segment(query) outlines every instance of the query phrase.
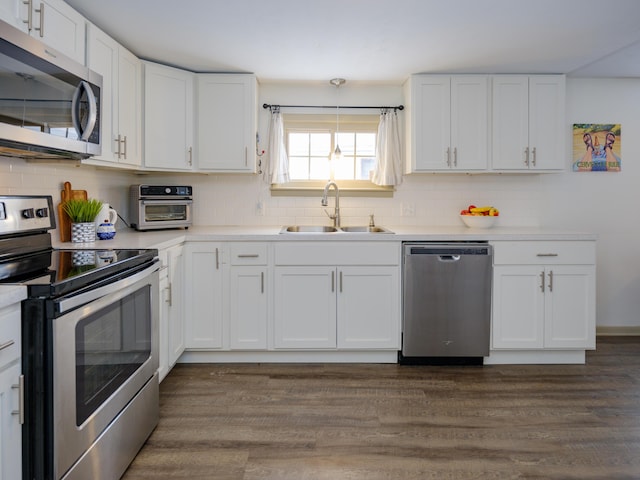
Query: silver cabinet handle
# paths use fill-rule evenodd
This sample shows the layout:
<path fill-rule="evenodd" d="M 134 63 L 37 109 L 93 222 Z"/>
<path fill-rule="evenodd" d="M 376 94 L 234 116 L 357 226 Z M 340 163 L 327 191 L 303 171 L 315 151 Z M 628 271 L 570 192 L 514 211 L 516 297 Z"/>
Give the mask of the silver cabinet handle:
<path fill-rule="evenodd" d="M 446 151 L 446 155 L 447 161 L 446 159 L 447 166 L 451 167 L 451 156 L 450 147 L 448 147 Z"/>
<path fill-rule="evenodd" d="M 13 416 L 14 415 L 18 415 L 19 424 L 23 425 L 25 420 L 24 403 L 24 375 L 20 375 L 18 380 L 18 384 L 14 384 L 10 387 L 13 389 L 18 389 L 18 409 L 11 412 Z"/>
<path fill-rule="evenodd" d="M 453 165 L 456 166 L 457 166 L 457 147 L 454 147 L 454 156 Z"/>
<path fill-rule="evenodd" d="M 524 165 L 529 166 L 529 149 L 527 146 L 524 151 L 525 155 Z"/>
<path fill-rule="evenodd" d="M 533 166 L 536 166 L 536 147 L 533 147 L 532 152 L 532 162 Z"/>
<path fill-rule="evenodd" d="M 237 257 L 240 258 L 258 258 L 259 256 L 259 254 L 238 254 Z"/>
<path fill-rule="evenodd" d="M 333 270 L 331 273 L 331 292 L 335 292 L 335 273 Z"/>
<path fill-rule="evenodd" d="M 23 20 L 23 23 L 26 23 L 28 27 L 28 31 L 31 31 L 33 26 L 33 11 L 32 0 L 24 0 L 22 3 L 27 6 L 28 11 L 27 20 Z"/>
<path fill-rule="evenodd" d="M 248 147 L 245 146 L 244 152 L 245 162 L 245 166 L 248 166 Z"/>
<path fill-rule="evenodd" d="M 343 273 L 344 272 L 340 271 L 339 276 L 339 290 L 341 294 L 343 290 Z"/>
<path fill-rule="evenodd" d="M 540 257 L 556 257 L 559 255 L 556 253 L 539 253 L 535 256 Z"/>
<path fill-rule="evenodd" d="M 549 282 L 548 286 L 549 288 L 549 292 L 553 292 L 553 271 L 551 270 L 548 275 L 549 277 Z"/>
<path fill-rule="evenodd" d="M 13 345 L 14 345 L 15 341 L 14 340 L 10 340 L 2 344 L 0 344 L 0 351 L 10 347 Z"/>
<path fill-rule="evenodd" d="M 215 249 L 216 265 L 216 270 L 219 270 L 219 249 L 217 248 Z"/>
<path fill-rule="evenodd" d="M 39 23 L 39 28 L 34 29 L 38 31 L 39 31 L 39 35 L 41 38 L 44 37 L 44 13 L 45 15 L 44 7 L 44 3 L 40 2 L 40 7 L 39 9 L 35 9 L 35 13 L 36 12 L 40 14 Z"/>
<path fill-rule="evenodd" d="M 193 147 L 189 147 L 188 152 L 189 157 L 188 164 L 190 166 L 194 165 L 193 164 Z"/>
<path fill-rule="evenodd" d="M 264 276 L 264 272 L 261 272 L 261 292 L 263 295 L 265 291 Z"/>
<path fill-rule="evenodd" d="M 127 157 L 127 137 L 125 134 L 123 138 L 124 150 L 123 156 L 126 161 Z"/>
<path fill-rule="evenodd" d="M 171 308 L 172 304 L 172 285 L 170 282 L 166 288 L 165 287 L 166 295 L 165 301 Z"/>
<path fill-rule="evenodd" d="M 119 133 L 116 139 L 113 140 L 117 143 L 117 150 L 116 154 L 118 159 L 122 158 L 121 157 L 121 136 Z"/>
<path fill-rule="evenodd" d="M 540 286 L 542 294 L 543 293 L 545 292 L 545 274 L 543 270 L 540 274 L 541 282 Z"/>

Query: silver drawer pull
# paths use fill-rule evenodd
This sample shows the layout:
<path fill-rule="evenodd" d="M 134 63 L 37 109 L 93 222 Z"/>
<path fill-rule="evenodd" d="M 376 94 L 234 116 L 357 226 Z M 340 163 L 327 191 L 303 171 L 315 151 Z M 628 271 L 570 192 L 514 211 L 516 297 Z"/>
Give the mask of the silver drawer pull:
<path fill-rule="evenodd" d="M 13 345 L 14 345 L 15 341 L 13 339 L 2 344 L 0 344 L 0 351 L 10 347 Z"/>
<path fill-rule="evenodd" d="M 539 253 L 538 252 L 537 257 L 556 257 L 559 255 L 556 253 Z"/>
<path fill-rule="evenodd" d="M 240 258 L 258 258 L 259 256 L 259 254 L 238 254 L 237 257 Z"/>
<path fill-rule="evenodd" d="M 19 380 L 19 384 L 10 386 L 13 389 L 18 389 L 18 409 L 11 412 L 12 415 L 18 415 L 19 423 L 21 425 L 23 425 L 25 420 L 24 397 L 24 375 L 20 375 Z"/>

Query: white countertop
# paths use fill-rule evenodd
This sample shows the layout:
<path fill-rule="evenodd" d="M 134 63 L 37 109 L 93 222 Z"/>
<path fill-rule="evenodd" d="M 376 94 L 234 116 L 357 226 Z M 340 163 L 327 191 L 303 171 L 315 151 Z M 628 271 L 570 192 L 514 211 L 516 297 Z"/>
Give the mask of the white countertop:
<path fill-rule="evenodd" d="M 27 297 L 27 290 L 26 286 L 16 285 L 0 285 L 0 309 L 4 308 L 8 306 L 13 305 L 22 301 Z"/>
<path fill-rule="evenodd" d="M 597 236 L 592 233 L 530 227 L 499 227 L 487 229 L 475 229 L 462 226 L 386 226 L 394 234 L 343 233 L 300 233 L 280 234 L 281 226 L 206 226 L 192 227 L 187 230 L 182 229 L 138 232 L 134 230 L 118 231 L 114 239 L 83 243 L 60 242 L 54 234 L 52 239 L 55 248 L 85 248 L 106 249 L 129 248 L 154 248 L 163 249 L 187 241 L 452 241 L 545 240 L 549 241 L 596 240 Z"/>

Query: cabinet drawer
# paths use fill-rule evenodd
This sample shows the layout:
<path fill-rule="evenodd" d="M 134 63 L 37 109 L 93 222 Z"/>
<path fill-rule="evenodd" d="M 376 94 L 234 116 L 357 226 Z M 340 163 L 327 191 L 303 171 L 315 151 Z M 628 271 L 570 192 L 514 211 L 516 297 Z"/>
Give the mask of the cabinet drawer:
<path fill-rule="evenodd" d="M 264 243 L 242 242 L 230 243 L 230 259 L 231 265 L 267 265 L 268 261 L 268 244 Z"/>
<path fill-rule="evenodd" d="M 274 249 L 275 265 L 282 265 L 400 265 L 400 242 L 339 242 L 331 241 L 329 242 L 279 242 L 275 244 Z"/>
<path fill-rule="evenodd" d="M 21 345 L 21 338 L 20 303 L 15 306 L 9 307 L 0 311 L 0 369 L 5 365 L 9 363 L 15 359 L 20 357 Z"/>
<path fill-rule="evenodd" d="M 547 265 L 560 264 L 568 265 L 573 264 L 596 264 L 595 241 L 538 241 L 504 242 L 490 242 L 494 247 L 494 265 L 509 264 L 543 264 Z"/>

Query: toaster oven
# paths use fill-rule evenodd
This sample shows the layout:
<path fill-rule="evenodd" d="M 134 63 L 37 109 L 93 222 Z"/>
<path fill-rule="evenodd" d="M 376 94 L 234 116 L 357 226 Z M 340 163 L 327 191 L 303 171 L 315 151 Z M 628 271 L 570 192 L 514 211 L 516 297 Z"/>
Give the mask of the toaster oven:
<path fill-rule="evenodd" d="M 155 185 L 138 184 L 130 186 L 130 225 L 138 231 L 178 228 L 187 228 L 192 225 L 192 213 L 193 191 L 191 186 Z"/>

